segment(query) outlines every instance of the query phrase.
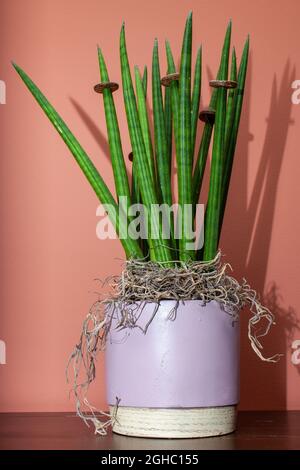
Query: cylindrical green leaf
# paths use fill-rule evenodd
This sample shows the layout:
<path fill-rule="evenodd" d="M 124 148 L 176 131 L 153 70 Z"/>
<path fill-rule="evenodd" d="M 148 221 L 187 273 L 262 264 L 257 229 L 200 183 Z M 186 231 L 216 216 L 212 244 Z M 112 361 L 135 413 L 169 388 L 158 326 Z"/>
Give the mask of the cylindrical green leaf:
<path fill-rule="evenodd" d="M 147 66 L 144 67 L 144 68 L 142 80 L 144 93 L 145 97 L 147 96 L 147 91 L 148 77 L 148 73 Z"/>
<path fill-rule="evenodd" d="M 126 197 L 127 203 L 127 210 L 131 203 L 131 198 L 127 172 L 124 159 L 119 128 L 114 101 L 111 90 L 107 88 L 103 90 L 103 96 L 107 129 L 110 152 L 117 196 L 119 201 L 120 196 Z M 98 55 L 100 72 L 101 82 L 109 82 L 109 76 L 103 55 L 99 47 L 98 50 Z"/>
<path fill-rule="evenodd" d="M 161 202 L 172 206 L 172 201 L 171 183 L 170 174 L 170 166 L 168 154 L 166 126 L 163 104 L 163 100 L 160 79 L 160 72 L 158 50 L 158 42 L 155 40 L 153 51 L 152 68 L 152 90 L 153 110 L 155 146 L 156 161 L 159 186 L 162 198 Z"/>
<path fill-rule="evenodd" d="M 192 13 L 190 13 L 187 18 L 184 35 L 181 56 L 179 83 L 179 108 L 178 131 L 178 148 L 176 152 L 178 177 L 178 196 L 179 206 L 182 215 L 179 219 L 178 227 L 179 239 L 179 255 L 181 261 L 187 261 L 195 258 L 195 251 L 188 249 L 188 245 L 192 243 L 191 235 L 191 231 L 193 227 L 191 207 L 192 209 L 192 165 L 191 142 L 191 69 L 192 41 Z"/>
<path fill-rule="evenodd" d="M 167 149 L 167 158 L 168 164 L 169 176 L 171 179 L 172 159 L 172 128 L 173 130 L 172 121 L 173 118 L 172 115 L 171 90 L 170 87 L 165 87 L 164 102 L 164 107 L 165 123 L 166 127 Z"/>
<path fill-rule="evenodd" d="M 154 187 L 156 187 L 155 170 L 153 154 L 153 150 L 150 129 L 147 108 L 146 100 L 144 92 L 143 82 L 139 71 L 137 65 L 135 68 L 136 96 L 137 96 L 137 107 L 143 138 L 145 149 L 147 155 L 149 167 L 151 173 L 152 183 Z"/>
<path fill-rule="evenodd" d="M 236 102 L 235 98 L 237 90 L 237 88 L 233 88 L 228 90 L 228 95 L 226 111 L 225 134 L 225 151 L 227 155 L 227 151 L 229 143 L 232 130 L 235 111 Z M 235 49 L 233 47 L 232 54 L 231 67 L 230 76 L 230 80 L 237 82 L 237 66 Z"/>
<path fill-rule="evenodd" d="M 237 140 L 238 133 L 243 101 L 248 62 L 249 48 L 249 38 L 248 36 L 244 47 L 239 70 L 237 82 L 238 82 L 235 95 L 234 112 L 234 117 L 230 137 L 226 150 L 226 154 L 224 170 L 222 190 L 222 201 L 220 217 L 219 236 L 220 237 L 226 205 L 228 193 L 232 170 L 234 156 Z"/>
<path fill-rule="evenodd" d="M 134 158 L 137 170 L 139 184 L 143 202 L 150 213 L 153 205 L 158 204 L 155 188 L 152 183 L 151 178 L 151 173 L 149 167 L 143 139 L 141 127 L 138 114 L 127 54 L 126 46 L 124 24 L 121 29 L 120 42 L 120 49 L 121 67 L 124 101 L 126 111 L 128 126 Z M 149 241 L 150 253 L 150 258 L 155 261 L 167 262 L 172 260 L 171 254 L 162 237 L 161 224 L 155 217 L 151 222 Z M 153 234 L 158 237 L 153 239 Z"/>
<path fill-rule="evenodd" d="M 204 243 L 204 260 L 210 260 L 214 258 L 217 252 L 219 237 L 219 226 L 221 207 L 222 186 L 225 154 L 225 135 L 226 105 L 227 95 L 226 88 L 218 88 L 217 93 L 217 99 L 214 134 L 209 192 L 205 218 Z M 231 21 L 228 27 L 226 33 L 222 54 L 220 72 L 220 80 L 227 80 L 231 32 Z"/>
<path fill-rule="evenodd" d="M 200 144 L 197 158 L 194 169 L 192 187 L 193 201 L 194 207 L 198 203 L 202 185 L 208 155 L 211 139 L 214 124 L 210 122 L 206 122 L 203 131 Z M 215 110 L 216 106 L 217 98 L 217 89 L 213 89 L 213 90 L 209 106 L 210 108 Z M 217 79 L 220 79 L 220 68 L 217 75 Z"/>
<path fill-rule="evenodd" d="M 174 133 L 176 152 L 178 152 L 178 130 L 179 108 L 179 98 L 178 81 L 172 81 L 168 88 L 171 93 L 171 103 L 173 122 Z M 176 73 L 176 69 L 174 60 L 170 45 L 167 40 L 165 44 L 166 50 L 167 61 L 168 67 L 168 74 Z"/>
<path fill-rule="evenodd" d="M 213 123 L 205 123 L 201 139 L 197 160 L 195 166 L 192 183 L 192 198 L 195 211 L 195 209 L 198 202 L 202 185 L 208 155 L 211 139 L 213 128 Z"/>
<path fill-rule="evenodd" d="M 191 150 L 192 158 L 194 158 L 194 152 L 196 140 L 197 127 L 198 123 L 199 115 L 199 109 L 201 90 L 201 80 L 202 58 L 202 50 L 201 46 L 198 50 L 197 55 L 194 74 L 194 78 L 192 98 L 191 109 L 192 116 L 191 117 Z"/>
<path fill-rule="evenodd" d="M 102 204 L 111 207 L 113 212 L 118 215 L 118 207 L 112 195 L 98 172 L 83 148 L 62 119 L 47 99 L 24 71 L 17 65 L 13 64 L 16 70 L 36 100 L 60 135 L 70 150 Z M 137 242 L 127 237 L 121 238 L 121 242 L 124 248 L 127 257 L 142 257 L 143 254 Z M 122 237 L 127 227 L 127 218 L 123 225 L 117 215 L 116 220 L 112 217 L 117 233 Z M 115 214 L 108 214 L 112 216 Z"/>

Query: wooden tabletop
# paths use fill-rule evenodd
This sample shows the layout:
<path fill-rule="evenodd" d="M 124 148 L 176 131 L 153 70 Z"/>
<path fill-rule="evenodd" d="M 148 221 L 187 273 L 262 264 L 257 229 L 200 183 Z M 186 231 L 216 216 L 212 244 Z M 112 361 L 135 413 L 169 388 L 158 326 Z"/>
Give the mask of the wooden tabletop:
<path fill-rule="evenodd" d="M 0 449 L 13 450 L 45 449 L 84 450 L 186 450 L 227 450 L 236 449 L 251 450 L 255 449 L 274 450 L 300 450 L 300 411 L 294 411 L 286 412 L 276 411 L 274 412 L 239 412 L 238 431 L 232 434 L 220 437 L 197 439 L 178 440 L 134 438 L 122 436 L 110 433 L 107 437 L 95 436 L 92 429 L 87 427 L 79 418 L 69 413 L 6 413 L 0 414 Z"/>

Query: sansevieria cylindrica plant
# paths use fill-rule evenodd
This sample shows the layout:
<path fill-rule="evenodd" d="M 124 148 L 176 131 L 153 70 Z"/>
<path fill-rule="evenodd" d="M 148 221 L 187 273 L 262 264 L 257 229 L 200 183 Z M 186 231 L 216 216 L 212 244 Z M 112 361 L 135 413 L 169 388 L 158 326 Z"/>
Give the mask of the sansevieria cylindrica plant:
<path fill-rule="evenodd" d="M 209 107 L 200 112 L 200 117 L 204 123 L 199 145 L 197 140 L 202 74 L 202 47 L 198 48 L 192 75 L 192 12 L 187 17 L 181 50 L 180 67 L 177 71 L 170 44 L 166 41 L 167 75 L 162 78 L 160 69 L 158 40 L 154 41 L 152 60 L 152 119 L 148 109 L 148 74 L 146 66 L 142 74 L 138 67 L 131 69 L 126 46 L 125 27 L 123 23 L 120 35 L 120 57 L 123 93 L 125 110 L 132 149 L 132 176 L 130 182 L 124 155 L 113 93 L 118 86 L 110 82 L 109 72 L 102 51 L 98 47 L 98 56 L 109 147 L 115 183 L 116 199 L 112 195 L 92 161 L 58 113 L 31 79 L 18 65 L 14 64 L 15 69 L 65 142 L 103 205 L 114 210 L 108 211 L 126 254 L 127 259 L 134 258 L 153 261 L 171 266 L 179 262 L 185 263 L 195 260 L 212 260 L 217 253 L 228 193 L 242 108 L 249 49 L 249 39 L 246 40 L 240 63 L 236 57 L 235 49 L 231 49 L 231 21 L 227 27 L 218 72 L 211 84 L 213 88 Z M 137 239 L 128 231 L 131 222 L 130 205 L 140 203 L 150 212 L 153 206 L 171 207 L 174 202 L 172 194 L 172 154 L 176 155 L 179 217 L 169 210 L 169 232 L 166 236 L 161 216 L 146 219 L 147 240 Z M 198 203 L 210 147 L 212 152 L 209 189 L 204 222 L 204 247 L 190 249 L 194 236 L 196 207 Z"/>

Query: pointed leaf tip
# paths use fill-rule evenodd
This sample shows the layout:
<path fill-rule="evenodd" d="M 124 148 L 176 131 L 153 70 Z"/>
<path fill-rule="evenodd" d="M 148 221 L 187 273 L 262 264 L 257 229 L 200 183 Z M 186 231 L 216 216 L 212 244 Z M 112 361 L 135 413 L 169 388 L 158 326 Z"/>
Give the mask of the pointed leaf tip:
<path fill-rule="evenodd" d="M 23 72 L 22 68 L 16 63 L 13 61 L 11 61 L 12 64 L 15 69 L 18 73 Z"/>
<path fill-rule="evenodd" d="M 229 33 L 230 32 L 231 34 L 232 26 L 232 20 L 230 19 L 227 26 L 227 32 Z"/>
<path fill-rule="evenodd" d="M 187 27 L 191 27 L 193 18 L 192 11 L 188 14 L 185 25 Z"/>

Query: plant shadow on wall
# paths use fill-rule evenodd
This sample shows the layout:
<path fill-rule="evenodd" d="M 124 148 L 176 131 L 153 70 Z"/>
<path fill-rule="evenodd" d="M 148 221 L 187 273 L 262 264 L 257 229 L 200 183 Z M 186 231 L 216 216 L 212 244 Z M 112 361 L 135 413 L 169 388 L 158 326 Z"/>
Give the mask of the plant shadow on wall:
<path fill-rule="evenodd" d="M 71 103 L 77 112 L 79 116 L 85 125 L 88 129 L 90 133 L 99 146 L 101 150 L 101 155 L 103 155 L 110 161 L 109 151 L 109 147 L 106 136 L 103 134 L 97 125 L 90 116 L 89 114 L 78 101 L 71 97 L 68 97 Z"/>
<path fill-rule="evenodd" d="M 273 79 L 270 105 L 267 120 L 267 127 L 257 172 L 249 203 L 247 201 L 248 188 L 249 144 L 254 137 L 249 130 L 251 75 L 251 56 L 248 68 L 248 82 L 245 97 L 244 114 L 241 123 L 240 135 L 228 203 L 227 214 L 221 245 L 237 274 L 246 278 L 256 291 L 264 293 L 264 302 L 276 317 L 276 326 L 268 337 L 264 338 L 264 348 L 269 352 L 285 353 L 283 358 L 276 364 L 270 364 L 259 361 L 252 351 L 247 340 L 247 314 L 242 315 L 241 375 L 241 408 L 284 409 L 286 405 L 286 362 L 290 357 L 291 344 L 295 331 L 300 329 L 296 313 L 292 307 L 284 308 L 280 293 L 280 288 L 275 281 L 270 285 L 266 285 L 266 280 L 278 184 L 289 128 L 293 123 L 291 119 L 291 110 L 290 85 L 295 78 L 295 71 L 288 60 L 279 82 L 277 74 Z"/>
<path fill-rule="evenodd" d="M 109 151 L 109 146 L 106 135 L 102 133 L 95 121 L 91 117 L 90 115 L 78 101 L 72 97 L 69 97 L 69 99 L 74 108 L 81 119 L 98 145 L 101 151 L 101 156 L 104 156 L 109 161 L 111 161 Z M 177 169 L 175 163 L 175 156 L 173 156 L 172 163 L 172 173 L 177 176 Z M 153 112 L 147 99 L 147 109 L 150 117 L 153 119 Z M 200 140 L 200 134 L 197 137 L 197 146 L 199 146 Z M 131 172 L 128 173 L 131 174 Z"/>

